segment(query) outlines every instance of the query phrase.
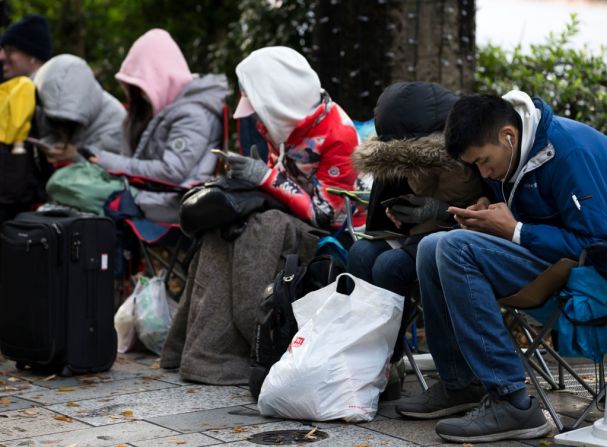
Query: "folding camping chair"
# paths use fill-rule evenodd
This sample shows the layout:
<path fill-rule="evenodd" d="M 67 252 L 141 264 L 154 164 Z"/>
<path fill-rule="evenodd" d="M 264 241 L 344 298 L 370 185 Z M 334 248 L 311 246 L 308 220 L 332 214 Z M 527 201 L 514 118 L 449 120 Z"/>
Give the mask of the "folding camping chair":
<path fill-rule="evenodd" d="M 560 432 L 578 427 L 595 405 L 605 397 L 605 372 L 603 358 L 598 362 L 599 380 L 598 390 L 591 387 L 559 353 L 547 342 L 546 337 L 554 334 L 558 320 L 563 311 L 565 301 L 556 296 L 566 285 L 571 269 L 583 263 L 564 258 L 552 265 L 538 276 L 535 280 L 511 296 L 505 297 L 497 300 L 505 310 L 506 325 L 510 332 L 515 348 L 521 359 L 532 384 L 539 396 L 546 409 L 550 414 Z M 564 375 L 564 369 L 592 396 L 592 400 L 572 425 L 565 427 L 541 385 L 536 374 L 540 376 L 555 390 L 565 388 Z M 548 320 L 543 326 L 541 330 L 536 330 L 529 322 L 524 312 L 530 309 L 549 304 L 551 298 L 555 307 Z M 558 383 L 552 374 L 539 349 L 544 350 L 558 364 Z M 521 330 L 525 337 L 528 344 L 525 352 L 514 335 L 516 328 Z"/>
<path fill-rule="evenodd" d="M 118 226 L 123 222 L 137 240 L 137 245 L 143 261 L 144 271 L 148 276 L 158 276 L 158 270 L 156 266 L 160 266 L 164 271 L 164 281 L 167 286 L 167 290 L 170 292 L 169 282 L 175 277 L 185 284 L 188 266 L 197 248 L 197 244 L 182 233 L 178 224 L 154 222 L 144 217 L 135 203 L 128 187 L 132 186 L 142 190 L 155 192 L 184 194 L 188 189 L 181 186 L 141 177 L 127 175 L 123 173 L 112 173 L 122 176 L 125 181 L 125 189 L 112 194 L 106 203 L 105 208 L 106 214 L 114 219 Z M 160 250 L 168 252 L 168 257 L 161 255 Z M 172 295 L 179 295 L 180 290 Z"/>

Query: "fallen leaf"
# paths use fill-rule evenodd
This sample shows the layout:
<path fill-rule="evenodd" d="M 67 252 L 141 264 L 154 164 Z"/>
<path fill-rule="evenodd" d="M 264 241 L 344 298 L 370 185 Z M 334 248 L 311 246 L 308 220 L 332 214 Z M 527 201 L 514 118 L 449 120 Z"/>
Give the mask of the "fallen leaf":
<path fill-rule="evenodd" d="M 118 444 L 114 447 L 129 447 L 125 444 Z"/>
<path fill-rule="evenodd" d="M 35 411 L 31 410 L 24 410 L 20 413 L 22 413 L 29 416 L 36 416 L 39 414 Z"/>
<path fill-rule="evenodd" d="M 57 377 L 54 373 L 53 375 L 51 375 L 41 380 L 44 381 L 49 381 L 55 379 Z"/>
<path fill-rule="evenodd" d="M 0 400 L 0 404 L 7 405 L 13 402 L 10 399 L 6 398 L 1 398 Z"/>
<path fill-rule="evenodd" d="M 464 447 L 473 447 L 473 444 L 469 443 L 465 443 L 461 446 Z"/>
<path fill-rule="evenodd" d="M 71 444 L 64 446 L 66 447 L 75 447 L 79 444 L 76 443 Z"/>
<path fill-rule="evenodd" d="M 13 377 L 9 377 L 8 380 L 10 382 L 16 382 L 20 380 L 19 378 Z"/>
<path fill-rule="evenodd" d="M 156 362 L 151 365 L 150 366 L 151 369 L 160 369 L 160 365 L 159 362 Z"/>
<path fill-rule="evenodd" d="M 122 417 L 120 416 L 113 415 L 109 416 L 111 419 L 122 419 Z"/>
<path fill-rule="evenodd" d="M 122 416 L 127 417 L 133 417 L 133 411 L 134 410 L 128 409 L 121 412 Z"/>
<path fill-rule="evenodd" d="M 316 430 L 317 432 L 317 427 L 315 427 L 307 433 L 304 437 L 306 439 L 315 440 L 317 437 L 315 435 Z"/>
<path fill-rule="evenodd" d="M 238 433 L 247 432 L 248 430 L 247 428 L 240 426 L 237 425 L 233 427 L 232 432 L 234 433 Z"/>
<path fill-rule="evenodd" d="M 352 447 L 369 447 L 368 444 L 357 444 Z M 314 435 L 314 439 L 316 438 Z"/>
<path fill-rule="evenodd" d="M 59 392 L 70 392 L 75 391 L 75 388 L 71 387 L 61 387 L 56 390 Z"/>
<path fill-rule="evenodd" d="M 65 404 L 65 406 L 70 407 L 79 407 L 80 405 L 74 402 L 69 402 Z"/>
<path fill-rule="evenodd" d="M 180 445 L 186 444 L 186 441 L 182 440 L 175 440 L 175 442 L 174 440 L 175 444 Z"/>
<path fill-rule="evenodd" d="M 553 444 L 551 441 L 545 440 L 540 440 L 539 443 L 540 445 L 545 446 L 549 446 Z"/>
<path fill-rule="evenodd" d="M 54 419 L 61 421 L 70 423 L 73 422 L 73 419 L 68 416 L 62 415 L 56 415 L 58 416 L 54 416 Z"/>
<path fill-rule="evenodd" d="M 192 388 L 190 388 L 186 390 L 186 393 L 189 394 L 195 393 L 199 390 Z"/>

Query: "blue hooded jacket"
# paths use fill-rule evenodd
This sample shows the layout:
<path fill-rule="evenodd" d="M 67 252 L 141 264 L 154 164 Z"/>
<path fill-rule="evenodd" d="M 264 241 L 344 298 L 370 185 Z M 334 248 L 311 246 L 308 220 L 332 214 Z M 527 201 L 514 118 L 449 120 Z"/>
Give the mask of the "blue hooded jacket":
<path fill-rule="evenodd" d="M 607 240 L 607 136 L 585 124 L 554 115 L 552 110 L 542 99 L 534 98 L 534 104 L 541 112 L 541 117 L 527 161 L 514 182 L 507 202 L 515 218 L 523 223 L 519 243 L 541 258 L 552 263 L 563 257 L 578 259 L 583 249 L 594 243 Z M 498 198 L 502 197 L 501 182 L 488 180 Z"/>

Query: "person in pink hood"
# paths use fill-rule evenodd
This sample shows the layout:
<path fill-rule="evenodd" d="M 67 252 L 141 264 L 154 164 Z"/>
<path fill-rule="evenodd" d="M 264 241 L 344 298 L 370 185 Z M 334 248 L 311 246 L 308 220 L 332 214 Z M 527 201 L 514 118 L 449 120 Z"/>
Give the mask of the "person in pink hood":
<path fill-rule="evenodd" d="M 229 91 L 226 76 L 207 74 L 199 77 L 191 73 L 184 56 L 176 43 L 166 31 L 159 29 L 152 29 L 136 40 L 130 49 L 116 77 L 126 91 L 128 102 L 128 112 L 124 126 L 126 146 L 121 155 L 104 151 L 97 152 L 90 160 L 109 170 L 186 186 L 206 181 L 213 175 L 217 157 L 209 149 L 220 146 L 223 134 L 222 116 L 225 99 Z M 134 199 L 146 216 L 153 220 L 165 222 L 178 222 L 179 198 L 177 194 L 140 191 Z"/>

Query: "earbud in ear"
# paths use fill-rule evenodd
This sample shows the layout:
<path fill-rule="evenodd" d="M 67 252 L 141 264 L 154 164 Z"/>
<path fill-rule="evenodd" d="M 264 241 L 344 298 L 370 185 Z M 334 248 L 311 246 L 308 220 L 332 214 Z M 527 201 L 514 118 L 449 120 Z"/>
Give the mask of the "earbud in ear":
<path fill-rule="evenodd" d="M 511 146 L 513 145 L 512 140 L 512 136 L 509 134 L 507 134 L 506 137 L 507 140 Z"/>

